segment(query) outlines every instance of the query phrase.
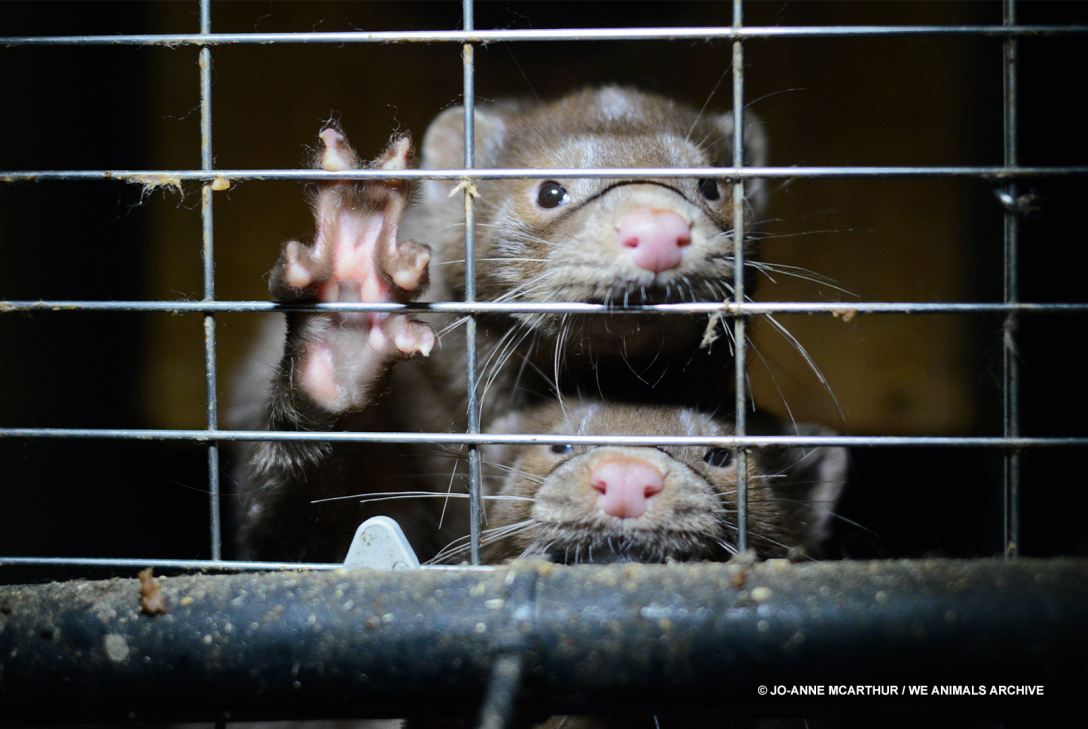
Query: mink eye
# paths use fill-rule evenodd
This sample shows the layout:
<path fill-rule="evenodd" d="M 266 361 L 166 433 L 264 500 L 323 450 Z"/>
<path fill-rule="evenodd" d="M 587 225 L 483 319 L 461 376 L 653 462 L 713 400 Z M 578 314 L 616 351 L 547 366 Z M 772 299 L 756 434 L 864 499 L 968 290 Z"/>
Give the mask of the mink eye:
<path fill-rule="evenodd" d="M 701 195 L 708 201 L 716 201 L 720 199 L 721 195 L 717 181 L 709 178 L 698 179 L 698 188 Z"/>
<path fill-rule="evenodd" d="M 703 460 L 709 465 L 715 467 L 723 467 L 729 465 L 733 459 L 733 455 L 731 450 L 724 448 L 712 448 L 705 453 Z"/>
<path fill-rule="evenodd" d="M 569 444 L 557 444 L 550 446 L 551 452 L 558 455 L 565 455 L 571 453 L 573 450 L 573 446 Z"/>
<path fill-rule="evenodd" d="M 537 202 L 540 206 L 546 209 L 552 209 L 562 206 L 570 201 L 570 196 L 562 185 L 555 181 L 548 180 L 542 183 L 538 189 Z"/>

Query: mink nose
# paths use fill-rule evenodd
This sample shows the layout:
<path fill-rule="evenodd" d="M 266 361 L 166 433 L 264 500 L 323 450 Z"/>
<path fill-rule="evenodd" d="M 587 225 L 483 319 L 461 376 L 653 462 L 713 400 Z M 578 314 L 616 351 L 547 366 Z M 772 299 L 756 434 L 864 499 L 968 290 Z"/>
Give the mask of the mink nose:
<path fill-rule="evenodd" d="M 610 515 L 620 518 L 635 518 L 645 513 L 650 498 L 661 491 L 663 487 L 663 476 L 655 466 L 644 460 L 623 456 L 616 456 L 599 461 L 590 472 L 590 484 L 596 491 L 600 492 L 599 503 L 601 510 Z"/>
<path fill-rule="evenodd" d="M 691 244 L 691 226 L 678 214 L 670 210 L 638 207 L 623 214 L 616 226 L 616 242 L 636 266 L 645 270 L 658 273 L 677 267 L 682 259 L 683 249 Z"/>

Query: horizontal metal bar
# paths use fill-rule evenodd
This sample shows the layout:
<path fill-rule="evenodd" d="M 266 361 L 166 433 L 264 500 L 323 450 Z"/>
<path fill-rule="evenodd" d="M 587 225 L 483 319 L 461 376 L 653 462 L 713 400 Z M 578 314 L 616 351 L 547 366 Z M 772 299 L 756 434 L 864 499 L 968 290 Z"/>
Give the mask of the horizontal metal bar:
<path fill-rule="evenodd" d="M 0 566 L 26 566 L 107 567 L 141 569 L 149 567 L 159 569 L 217 571 L 231 572 L 246 571 L 308 570 L 329 570 L 343 568 L 341 563 L 311 563 L 204 560 L 138 559 L 121 558 L 13 557 L 0 556 Z"/>
<path fill-rule="evenodd" d="M 387 572 L 368 570 L 171 577 L 156 581 L 166 613 L 153 616 L 140 612 L 141 584 L 133 578 L 0 588 L 0 723 L 195 721 L 473 715 L 497 656 L 515 650 L 523 655 L 525 683 L 517 705 L 531 716 L 611 712 L 659 714 L 680 710 L 768 716 L 910 712 L 973 714 L 1029 711 L 1036 715 L 1083 703 L 1083 676 L 1073 669 L 1088 650 L 1088 560 L 1014 560 L 791 563 L 579 566 L 518 564 L 489 572 L 445 571 Z M 971 688 L 968 696 L 910 696 L 908 686 Z M 800 686 L 823 687 L 823 695 L 807 697 L 774 694 Z M 1014 696 L 994 695 L 990 687 L 1014 687 Z"/>
<path fill-rule="evenodd" d="M 212 170 L 68 170 L 0 171 L 0 182 L 116 180 L 137 184 L 161 187 L 178 186 L 182 181 L 209 182 L 219 178 L 229 181 L 274 180 L 316 181 L 404 179 L 470 179 L 474 180 L 576 178 L 606 179 L 627 178 L 721 178 L 734 180 L 762 178 L 971 178 L 1005 180 L 1017 178 L 1087 175 L 1087 166 L 1042 167 L 968 166 L 838 166 L 798 167 L 743 167 L 670 168 L 665 167 L 615 168 L 523 168 L 412 170 L 355 169 L 332 172 L 314 169 Z"/>
<path fill-rule="evenodd" d="M 48 311 L 159 312 L 179 313 L 222 312 L 244 313 L 301 311 L 324 312 L 407 312 L 457 314 L 478 313 L 556 313 L 625 315 L 640 314 L 710 314 L 719 312 L 732 315 L 802 314 L 830 314 L 836 317 L 851 317 L 857 314 L 1000 314 L 1013 312 L 1033 314 L 1075 314 L 1088 312 L 1088 303 L 1007 303 L 857 302 L 751 302 L 744 304 L 708 302 L 625 306 L 571 302 L 433 302 L 420 302 L 408 304 L 339 302 L 335 303 L 291 304 L 263 301 L 85 301 L 0 301 L 0 313 Z"/>
<path fill-rule="evenodd" d="M 700 27 L 483 30 L 459 31 L 422 31 L 259 33 L 217 33 L 204 35 L 176 34 L 0 37 L 0 45 L 9 47 L 66 45 L 71 46 L 190 46 L 294 44 L 404 43 L 477 43 L 543 41 L 770 39 L 800 38 L 974 36 L 1005 38 L 1067 36 L 1088 33 L 1088 26 L 1076 25 L 1005 26 L 965 25 L 961 26 L 902 26 Z"/>
<path fill-rule="evenodd" d="M 229 573 L 253 571 L 322 571 L 342 569 L 342 563 L 311 563 L 210 560 L 138 559 L 122 558 L 41 557 L 0 557 L 0 567 L 25 566 L 77 567 L 98 568 L 143 569 L 148 567 L 167 570 L 225 572 Z M 491 566 L 470 567 L 439 565 L 423 565 L 421 569 L 436 570 L 494 570 Z"/>
<path fill-rule="evenodd" d="M 787 446 L 878 446 L 1019 448 L 1078 447 L 1088 446 L 1088 437 L 1057 438 L 1037 437 L 1003 438 L 999 437 L 873 436 L 660 436 L 495 434 L 380 432 L 348 432 L 152 429 L 0 428 L 0 438 L 57 439 L 98 439 L 192 441 L 202 443 L 220 441 L 347 442 L 452 444 L 573 445 L 670 446 L 723 446 L 736 448 Z"/>

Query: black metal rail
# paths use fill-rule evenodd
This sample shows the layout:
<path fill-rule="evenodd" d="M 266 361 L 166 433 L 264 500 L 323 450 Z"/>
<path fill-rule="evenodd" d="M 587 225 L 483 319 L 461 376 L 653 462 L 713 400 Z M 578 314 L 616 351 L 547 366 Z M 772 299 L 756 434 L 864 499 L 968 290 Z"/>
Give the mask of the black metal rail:
<path fill-rule="evenodd" d="M 1017 560 L 811 563 L 584 566 L 521 565 L 488 571 L 304 572 L 178 577 L 159 580 L 168 612 L 154 617 L 140 612 L 140 582 L 130 579 L 0 587 L 0 724 L 125 720 L 174 721 L 403 716 L 468 716 L 476 714 L 491 674 L 514 687 L 522 677 L 515 701 L 493 701 L 493 707 L 512 706 L 528 719 L 563 713 L 707 711 L 778 716 L 901 712 L 990 714 L 1055 711 L 1082 694 L 1079 665 L 1088 646 L 1088 560 Z M 959 691 L 959 696 L 909 696 L 912 686 Z M 810 697 L 772 694 L 805 688 L 823 693 Z"/>

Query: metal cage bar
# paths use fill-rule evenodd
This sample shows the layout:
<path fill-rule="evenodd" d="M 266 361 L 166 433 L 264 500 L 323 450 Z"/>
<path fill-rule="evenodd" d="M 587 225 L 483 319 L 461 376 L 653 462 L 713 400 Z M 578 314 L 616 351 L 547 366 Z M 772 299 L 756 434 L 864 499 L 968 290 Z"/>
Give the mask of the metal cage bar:
<path fill-rule="evenodd" d="M 687 445 L 716 445 L 743 448 L 781 446 L 945 446 L 991 448 L 1029 448 L 1078 447 L 1088 445 L 1088 437 L 1022 437 L 904 436 L 699 436 L 592 436 L 480 433 L 362 432 L 263 431 L 225 430 L 210 432 L 206 430 L 31 428 L 11 428 L 0 431 L 0 437 L 129 439 L 134 440 L 257 441 L 418 443 L 465 444 L 557 444 L 650 446 L 657 444 L 678 446 Z"/>
<path fill-rule="evenodd" d="M 613 309 L 606 304 L 572 303 L 520 303 L 480 301 L 469 303 L 450 302 L 401 304 L 340 302 L 336 303 L 289 304 L 265 301 L 4 301 L 0 305 L 0 313 L 43 311 L 154 311 L 174 313 L 211 312 L 279 312 L 296 311 L 353 312 L 421 312 L 459 314 L 500 313 L 543 313 L 566 314 L 606 313 L 613 315 L 653 314 L 668 315 L 703 314 L 830 314 L 834 316 L 865 314 L 1006 314 L 1012 312 L 1031 314 L 1088 313 L 1088 303 L 1013 303 L 849 302 L 744 302 L 633 305 Z"/>
<path fill-rule="evenodd" d="M 480 542 L 483 517 L 481 455 L 476 444 L 468 444 L 470 533 L 470 564 L 479 565 L 481 561 Z M 469 314 L 466 323 L 467 419 L 466 435 L 476 435 L 480 433 L 479 402 L 477 388 L 477 322 L 474 314 Z M 463 47 L 464 164 L 469 171 L 474 167 L 475 140 L 474 135 L 474 45 L 466 41 Z M 470 304 L 476 301 L 474 206 L 475 187 L 471 177 L 464 178 L 465 238 L 465 301 Z M 473 31 L 473 0 L 463 0 L 463 23 L 465 32 Z"/>
<path fill-rule="evenodd" d="M 1015 339 L 1019 321 L 1016 310 L 1006 313 L 1003 328 L 1003 433 L 1008 439 L 1018 437 L 1020 433 L 1019 401 L 1020 378 Z M 1017 42 L 1014 36 L 1004 40 L 1003 55 L 1003 104 L 1004 164 L 1009 167 L 1017 165 Z M 1020 451 L 1012 447 L 1004 453 L 1004 523 L 1005 554 L 1010 557 L 1018 556 L 1020 547 Z M 1004 283 L 1003 300 L 1010 305 L 1019 302 L 1018 251 L 1019 226 L 1018 211 L 1015 207 L 1018 196 L 1016 181 L 1011 181 L 1005 190 L 1006 206 L 1004 217 Z M 1015 26 L 1015 0 L 1006 0 L 1003 4 L 1003 21 L 1006 26 Z"/>
<path fill-rule="evenodd" d="M 253 44 L 366 43 L 486 43 L 532 41 L 683 40 L 715 40 L 760 39 L 937 36 L 971 36 L 999 38 L 1074 35 L 1088 33 L 1088 26 L 1003 26 L 863 26 L 655 28 L 423 31 L 263 33 L 236 33 L 201 35 L 181 34 L 107 35 L 32 37 L 0 37 L 0 45 L 13 47 L 41 45 L 154 45 L 167 47 Z"/>
<path fill-rule="evenodd" d="M 207 445 L 210 511 L 209 521 L 212 560 L 222 559 L 222 532 L 219 443 L 215 440 Z M 211 50 L 206 46 L 201 49 L 199 58 L 201 111 L 201 167 L 203 171 L 211 171 L 213 167 L 212 144 L 211 78 Z M 210 432 L 218 429 L 217 352 L 215 337 L 215 312 L 207 310 L 204 314 L 207 427 Z M 214 255 L 213 196 L 212 183 L 206 180 L 202 186 L 201 218 L 202 216 L 204 300 L 208 302 L 214 301 Z M 210 0 L 200 0 L 200 21 L 202 34 L 210 34 Z"/>
<path fill-rule="evenodd" d="M 1088 174 L 1088 166 L 1040 167 L 994 166 L 839 166 L 798 167 L 746 167 L 742 169 L 731 167 L 681 168 L 656 167 L 646 168 L 607 168 L 491 169 L 403 170 L 394 172 L 374 169 L 358 169 L 333 172 L 313 169 L 283 170 L 217 170 L 210 172 L 195 170 L 138 170 L 0 171 L 0 182 L 59 180 L 75 181 L 109 179 L 139 184 L 166 177 L 183 181 L 211 181 L 218 178 L 228 181 L 276 180 L 319 181 L 401 179 L 412 180 L 461 180 L 465 179 L 486 180 L 517 178 L 528 179 L 545 179 L 554 176 L 595 179 L 638 177 L 655 178 L 695 178 L 712 177 L 728 179 L 812 178 L 974 178 L 999 181 L 1028 177 L 1081 176 Z"/>
<path fill-rule="evenodd" d="M 747 431 L 747 403 L 746 398 L 747 376 L 747 319 L 739 313 L 733 317 L 735 412 L 735 434 L 743 438 Z M 745 180 L 737 178 L 733 184 L 733 267 L 734 303 L 738 305 L 745 302 L 744 272 L 745 252 Z M 739 170 L 744 166 L 743 141 L 744 79 L 743 43 L 738 36 L 732 45 L 733 111 L 733 142 L 732 157 L 734 169 Z M 742 551 L 748 549 L 748 451 L 742 448 L 737 451 L 736 460 L 737 507 L 737 548 Z M 743 11 L 742 0 L 733 0 L 733 26 L 735 30 L 741 28 L 743 23 Z"/>

